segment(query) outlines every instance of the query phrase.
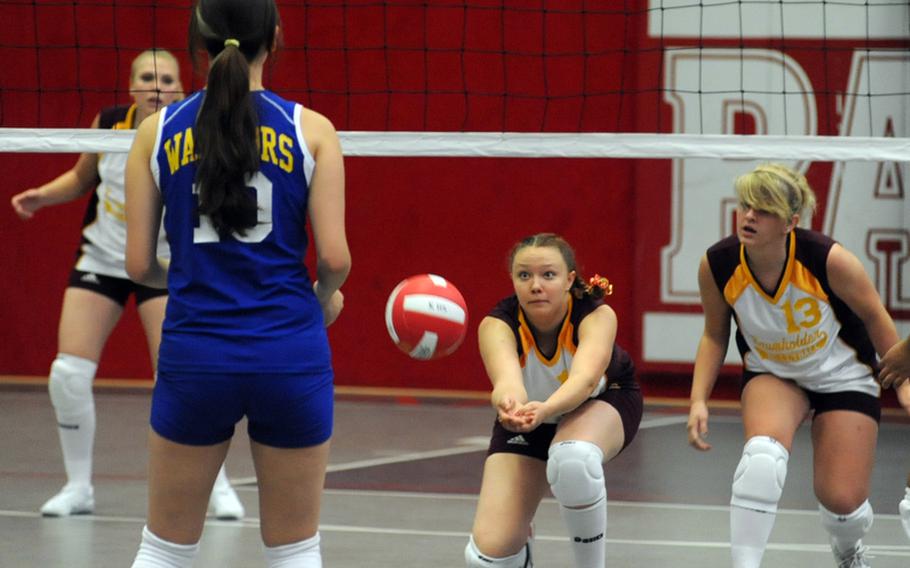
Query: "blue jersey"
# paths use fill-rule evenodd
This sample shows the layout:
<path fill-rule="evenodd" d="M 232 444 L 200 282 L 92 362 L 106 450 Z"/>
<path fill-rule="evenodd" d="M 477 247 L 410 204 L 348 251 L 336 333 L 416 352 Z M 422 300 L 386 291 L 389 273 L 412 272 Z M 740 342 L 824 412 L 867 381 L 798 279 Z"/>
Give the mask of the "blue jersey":
<path fill-rule="evenodd" d="M 164 224 L 171 250 L 168 284 L 169 293 L 158 364 L 163 371 L 223 372 L 322 372 L 332 367 L 322 312 L 303 261 L 307 245 L 306 220 L 309 190 L 315 163 L 307 148 L 300 126 L 301 106 L 263 90 L 251 94 L 258 113 L 261 155 L 260 169 L 248 182 L 249 189 L 255 193 L 258 207 L 257 224 L 244 234 L 219 238 L 208 217 L 198 212 L 193 127 L 205 93 L 201 91 L 162 110 L 151 163 L 152 173 L 161 192 L 164 208 Z"/>

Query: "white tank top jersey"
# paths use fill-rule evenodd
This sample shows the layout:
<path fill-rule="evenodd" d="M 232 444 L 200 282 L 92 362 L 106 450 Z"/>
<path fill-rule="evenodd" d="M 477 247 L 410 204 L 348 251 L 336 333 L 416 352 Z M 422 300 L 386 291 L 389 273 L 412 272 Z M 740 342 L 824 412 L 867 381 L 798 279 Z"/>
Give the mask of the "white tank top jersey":
<path fill-rule="evenodd" d="M 99 182 L 86 211 L 83 230 L 83 239 L 76 265 L 77 270 L 128 279 L 125 267 L 126 233 L 124 178 L 128 153 L 104 153 L 98 155 L 98 170 Z M 115 107 L 103 110 L 100 117 L 99 128 L 122 129 L 134 129 L 136 105 L 126 107 Z M 157 256 L 169 259 L 169 250 L 163 226 L 159 233 Z"/>
<path fill-rule="evenodd" d="M 757 282 L 747 263 L 744 249 L 735 236 L 724 239 L 709 249 L 708 259 L 714 278 L 728 305 L 732 308 L 737 324 L 737 343 L 746 371 L 772 374 L 778 377 L 792 380 L 808 390 L 821 393 L 857 391 L 880 396 L 880 387 L 874 379 L 875 352 L 862 321 L 829 287 L 825 261 L 835 241 L 816 232 L 798 229 L 788 238 L 788 255 L 783 275 L 775 291 L 767 291 Z"/>

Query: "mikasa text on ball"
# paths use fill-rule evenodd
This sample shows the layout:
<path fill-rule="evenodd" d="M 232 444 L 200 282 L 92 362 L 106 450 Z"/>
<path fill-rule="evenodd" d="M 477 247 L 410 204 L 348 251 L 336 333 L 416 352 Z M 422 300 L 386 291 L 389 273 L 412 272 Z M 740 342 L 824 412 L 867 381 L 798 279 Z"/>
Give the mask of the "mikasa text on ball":
<path fill-rule="evenodd" d="M 457 288 L 443 277 L 432 274 L 420 274 L 408 278 L 399 283 L 390 294 L 385 308 L 385 321 L 390 336 L 395 344 L 412 358 L 424 360 L 440 358 L 450 354 L 456 350 L 463 340 L 467 329 L 467 308 L 463 297 Z"/>

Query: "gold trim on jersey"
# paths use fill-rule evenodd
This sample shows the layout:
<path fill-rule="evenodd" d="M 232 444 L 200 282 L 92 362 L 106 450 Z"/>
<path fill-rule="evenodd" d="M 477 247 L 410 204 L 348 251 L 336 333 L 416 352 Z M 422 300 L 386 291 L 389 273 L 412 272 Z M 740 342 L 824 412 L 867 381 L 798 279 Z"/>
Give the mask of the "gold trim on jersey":
<path fill-rule="evenodd" d="M 764 299 L 770 303 L 776 305 L 785 291 L 793 273 L 795 261 L 795 254 L 796 238 L 795 234 L 791 233 L 788 237 L 788 251 L 784 273 L 778 284 L 773 297 L 768 294 L 753 275 L 747 261 L 745 253 L 745 246 L 740 244 L 740 264 L 736 271 L 742 268 L 744 272 L 744 276 L 755 288 Z"/>
<path fill-rule="evenodd" d="M 111 127 L 112 130 L 122 130 L 131 129 L 135 127 L 133 123 L 137 107 L 137 106 L 134 102 L 128 109 L 126 115 L 123 120 L 114 123 Z M 100 160 L 104 153 L 98 153 L 98 159 Z"/>
<path fill-rule="evenodd" d="M 131 129 L 135 127 L 133 123 L 137 107 L 135 103 L 130 106 L 124 119 L 116 123 L 111 128 L 115 130 Z"/>
<path fill-rule="evenodd" d="M 577 347 L 573 344 L 574 326 L 571 321 L 571 317 L 573 305 L 573 297 L 569 294 L 568 309 L 562 324 L 553 356 L 549 359 L 538 349 L 531 329 L 520 306 L 518 310 L 519 330 L 522 346 L 522 353 L 520 357 L 520 365 L 523 369 L 526 364 L 526 358 L 529 352 L 533 351 L 539 361 L 548 367 L 553 367 L 560 361 L 563 349 L 567 350 L 574 356 Z M 562 383 L 567 379 L 567 374 L 558 378 Z"/>
<path fill-rule="evenodd" d="M 749 286 L 750 280 L 744 271 L 740 263 L 736 268 L 724 287 L 723 294 L 728 304 L 732 307 L 742 294 Z"/>
<path fill-rule="evenodd" d="M 820 282 L 809 270 L 805 265 L 796 260 L 791 281 L 794 286 L 815 297 L 822 300 L 827 303 L 830 303 L 827 295 L 822 287 Z"/>

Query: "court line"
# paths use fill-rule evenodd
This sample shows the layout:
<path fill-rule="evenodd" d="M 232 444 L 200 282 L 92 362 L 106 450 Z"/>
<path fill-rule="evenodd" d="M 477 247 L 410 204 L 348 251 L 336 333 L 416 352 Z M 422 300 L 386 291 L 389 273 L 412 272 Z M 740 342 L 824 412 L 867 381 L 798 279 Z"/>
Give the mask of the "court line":
<path fill-rule="evenodd" d="M 336 464 L 328 464 L 327 473 L 341 472 L 380 466 L 424 460 L 472 453 L 487 450 L 487 441 L 482 444 L 467 444 L 462 446 L 402 454 L 398 455 L 379 458 L 374 458 Z M 679 424 L 687 422 L 688 416 L 668 416 L 648 419 L 642 421 L 639 429 L 655 428 Z M 251 485 L 256 483 L 256 477 L 231 478 L 232 485 Z"/>
<path fill-rule="evenodd" d="M 415 537 L 413 536 L 467 539 L 469 533 L 465 531 L 450 531 L 329 524 L 320 524 L 319 532 L 332 533 L 374 534 Z M 604 541 L 610 545 L 681 548 L 700 548 L 723 549 L 729 548 L 729 543 L 716 541 L 692 541 L 657 539 L 628 539 L 608 538 Z M 146 518 L 123 516 L 78 515 L 66 518 L 72 521 L 145 525 Z M 794 544 L 769 543 L 766 550 L 791 552 L 805 552 L 830 554 L 830 549 L 828 545 L 806 543 Z M 870 553 L 883 557 L 910 557 L 910 546 L 898 545 L 871 545 Z M 246 518 L 241 521 L 228 521 L 206 520 L 206 526 L 239 527 L 259 530 L 259 520 L 255 518 Z M 41 513 L 4 510 L 0 510 L 0 517 L 10 517 L 42 519 Z M 535 534 L 535 541 L 566 542 L 566 535 L 547 535 Z"/>
<path fill-rule="evenodd" d="M 380 497 L 410 499 L 446 500 L 465 501 L 473 502 L 478 500 L 478 494 L 391 491 L 385 490 L 365 490 L 328 488 L 323 491 L 325 495 L 359 497 Z M 729 506 L 721 505 L 708 505 L 689 503 L 648 502 L 613 500 L 608 499 L 608 508 L 632 508 L 661 509 L 729 513 Z M 778 516 L 807 516 L 818 517 L 818 509 L 791 509 L 779 508 Z M 900 521 L 900 515 L 875 512 L 875 518 L 885 520 Z M 541 501 L 545 503 L 557 504 L 556 500 L 550 497 L 546 497 Z"/>

